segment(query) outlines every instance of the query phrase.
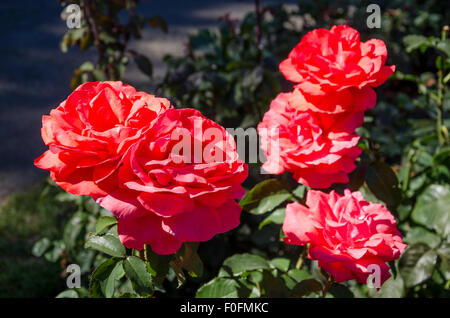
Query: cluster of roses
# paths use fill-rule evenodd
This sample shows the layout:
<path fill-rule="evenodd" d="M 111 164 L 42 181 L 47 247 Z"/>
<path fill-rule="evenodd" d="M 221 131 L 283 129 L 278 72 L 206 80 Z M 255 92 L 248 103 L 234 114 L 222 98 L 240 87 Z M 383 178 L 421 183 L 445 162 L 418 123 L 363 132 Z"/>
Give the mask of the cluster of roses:
<path fill-rule="evenodd" d="M 117 82 L 90 82 L 80 86 L 48 116 L 43 116 L 42 138 L 49 149 L 34 162 L 36 166 L 51 171 L 50 177 L 67 192 L 78 195 L 90 195 L 103 207 L 111 211 L 118 219 L 118 232 L 120 240 L 126 247 L 141 250 L 144 244 L 150 244 L 153 251 L 160 254 L 171 254 L 178 250 L 183 242 L 210 240 L 214 235 L 228 231 L 239 225 L 241 208 L 235 199 L 242 197 L 245 192 L 241 185 L 247 176 L 247 165 L 238 158 L 234 140 L 223 127 L 201 115 L 196 109 L 174 109 L 168 100 L 137 91 L 133 87 Z M 180 141 L 175 136 L 186 138 L 202 150 L 212 153 L 226 149 L 226 154 L 221 161 L 196 160 L 191 152 L 173 151 Z M 214 137 L 201 133 L 209 128 L 214 128 Z"/>
<path fill-rule="evenodd" d="M 355 129 L 362 125 L 365 110 L 375 107 L 376 95 L 372 87 L 380 86 L 395 70 L 395 66 L 386 66 L 387 51 L 384 43 L 376 38 L 362 43 L 358 32 L 349 26 L 341 25 L 327 29 L 317 29 L 305 35 L 300 42 L 280 65 L 280 70 L 288 80 L 296 83 L 292 92 L 279 94 L 273 101 L 258 128 L 262 148 L 265 152 L 267 160 L 262 167 L 269 173 L 278 175 L 288 170 L 298 182 L 310 187 L 325 189 L 336 183 L 345 183 L 349 181 L 348 174 L 355 169 L 355 161 L 362 151 L 358 146 L 359 136 L 355 134 Z M 353 193 L 347 189 L 343 196 L 332 191 L 328 194 L 320 191 L 310 190 L 307 195 L 306 207 L 298 203 L 292 203 L 287 206 L 283 229 L 286 235 L 285 242 L 289 244 L 304 245 L 309 244 L 308 257 L 315 260 L 339 282 L 354 279 L 365 284 L 369 275 L 374 272 L 374 268 L 379 270 L 381 284 L 390 276 L 387 262 L 398 258 L 406 247 L 403 243 L 394 218 L 384 206 L 367 202 L 358 191 Z"/>
<path fill-rule="evenodd" d="M 248 175 L 247 165 L 238 158 L 235 142 L 223 127 L 201 115 L 196 109 L 174 109 L 168 100 L 144 93 L 120 82 L 95 82 L 82 84 L 48 116 L 43 116 L 42 138 L 49 149 L 34 162 L 36 166 L 50 171 L 51 178 L 66 191 L 78 195 L 89 195 L 118 218 L 118 232 L 121 242 L 127 247 L 139 250 L 147 243 L 157 254 L 171 254 L 178 250 L 183 242 L 206 241 L 239 225 L 241 208 L 235 200 L 242 197 L 245 192 L 241 185 Z M 361 152 L 355 131 L 362 123 L 365 110 L 375 106 L 376 96 L 372 88 L 383 83 L 394 70 L 394 66 L 384 66 L 388 51 L 381 40 L 360 41 L 358 32 L 348 26 L 337 26 L 330 30 L 318 29 L 308 33 L 280 65 L 280 69 L 287 79 L 297 83 L 291 93 L 280 93 L 273 102 L 258 128 L 262 147 L 268 159 L 263 166 L 269 173 L 276 174 L 291 171 L 296 180 L 312 188 L 327 188 L 336 183 L 346 183 L 350 172 L 355 168 L 354 162 Z M 386 262 L 398 258 L 405 248 L 393 217 L 384 206 L 365 201 L 359 192 L 345 191 L 344 195 L 309 190 L 305 207 L 298 203 L 288 204 L 283 229 L 287 236 L 285 242 L 290 244 L 309 245 L 309 258 L 314 259 L 339 282 L 352 279 L 365 283 L 373 265 L 378 265 L 383 283 L 390 275 Z M 179 140 L 173 136 L 181 136 L 200 149 L 202 156 L 198 159 L 195 151 L 179 151 Z M 214 127 L 214 135 L 201 133 Z"/>

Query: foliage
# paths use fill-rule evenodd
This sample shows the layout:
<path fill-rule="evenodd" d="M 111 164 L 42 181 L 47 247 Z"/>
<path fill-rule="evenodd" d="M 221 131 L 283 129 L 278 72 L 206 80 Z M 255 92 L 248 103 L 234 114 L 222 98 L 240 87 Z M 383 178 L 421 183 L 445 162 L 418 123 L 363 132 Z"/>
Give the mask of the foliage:
<path fill-rule="evenodd" d="M 64 283 L 60 275 L 62 270 L 59 264 L 55 263 L 50 263 L 45 260 L 30 256 L 30 252 L 32 244 L 26 241 L 6 241 L 0 240 L 0 252 L 2 256 L 0 258 L 0 298 L 20 298 L 43 297 L 54 297 L 58 292 L 64 288 Z"/>
<path fill-rule="evenodd" d="M 206 116 L 223 124 L 227 127 L 241 127 L 245 128 L 255 126 L 267 109 L 270 102 L 282 88 L 281 82 L 288 86 L 278 70 L 278 63 L 281 57 L 286 55 L 298 39 L 298 33 L 290 22 L 288 12 L 281 6 L 260 8 L 254 13 L 248 14 L 238 26 L 226 15 L 218 31 L 209 29 L 202 30 L 190 37 L 187 46 L 187 54 L 178 58 L 169 55 L 164 57 L 169 69 L 158 90 L 159 94 L 172 99 L 175 105 L 184 105 L 197 108 Z"/>
<path fill-rule="evenodd" d="M 70 84 L 73 90 L 80 84 L 88 81 L 119 80 L 123 78 L 126 68 L 130 60 L 134 60 L 139 69 L 146 75 L 151 78 L 153 74 L 153 68 L 150 59 L 144 55 L 128 48 L 131 39 L 142 39 L 142 34 L 141 30 L 147 25 L 153 28 L 159 28 L 165 32 L 169 29 L 164 19 L 157 15 L 147 18 L 135 12 L 140 0 L 112 1 L 86 0 L 71 0 L 69 3 L 79 5 L 81 17 L 81 27 L 68 29 L 61 41 L 60 45 L 61 51 L 66 52 L 69 46 L 78 46 L 81 51 L 85 51 L 95 47 L 99 59 L 94 63 L 90 61 L 84 62 L 79 68 L 74 71 L 74 75 Z M 70 16 L 70 12 L 64 10 L 61 17 L 66 21 Z M 60 0 L 66 4 L 68 2 Z"/>
<path fill-rule="evenodd" d="M 162 297 L 166 296 L 233 297 L 448 297 L 450 288 L 449 249 L 450 160 L 449 115 L 450 56 L 448 30 L 442 29 L 443 23 L 450 20 L 448 3 L 433 1 L 392 1 L 380 4 L 383 15 L 381 29 L 369 30 L 366 25 L 368 1 L 299 1 L 299 6 L 289 11 L 281 6 L 258 8 L 238 23 L 225 16 L 219 30 L 201 30 L 189 38 L 186 55 L 182 57 L 167 56 L 168 72 L 158 89 L 158 94 L 171 99 L 175 105 L 198 108 L 203 114 L 227 127 L 255 127 L 275 95 L 292 85 L 283 81 L 277 65 L 305 33 L 313 28 L 345 23 L 361 31 L 363 39 L 376 36 L 388 43 L 390 64 L 397 64 L 397 73 L 376 93 L 379 97 L 375 108 L 367 112 L 364 125 L 357 132 L 361 135 L 360 146 L 364 151 L 348 184 L 331 187 L 340 193 L 345 188 L 361 191 L 368 201 L 384 203 L 395 216 L 408 248 L 400 259 L 390 264 L 393 276 L 378 291 L 351 281 L 340 284 L 330 282 L 328 275 L 306 256 L 306 249 L 281 243 L 285 204 L 294 201 L 303 203 L 308 188 L 298 184 L 287 174 L 273 178 L 262 178 L 253 173 L 247 183 L 249 190 L 240 203 L 244 210 L 239 228 L 200 244 L 185 244 L 175 255 L 159 256 L 147 246 L 140 252 L 126 249 L 118 242 L 116 221 L 110 212 L 100 208 L 91 199 L 65 194 L 50 182 L 42 191 L 31 192 L 26 199 L 14 198 L 1 209 L 0 232 L 5 240 L 29 239 L 24 248 L 29 253 L 31 243 L 40 238 L 31 249 L 38 259 L 43 276 L 63 272 L 69 263 L 80 264 L 82 271 L 82 288 L 62 291 L 57 297 Z M 88 25 L 83 19 L 82 29 L 70 29 L 63 39 L 61 49 L 73 44 L 83 50 L 94 46 L 99 56 L 97 63 L 86 62 L 76 71 L 72 86 L 88 80 L 121 79 L 128 60 L 134 58 L 144 72 L 151 76 L 151 61 L 126 47 L 130 38 L 139 38 L 144 23 L 167 29 L 163 20 L 156 16 L 147 20 L 134 12 L 139 1 L 71 1 L 93 7 L 82 7 L 90 13 L 95 24 Z M 10 284 L 17 276 L 2 272 L 1 285 Z M 126 24 L 119 23 L 118 14 L 123 11 L 130 18 Z M 35 261 L 23 262 L 23 268 L 29 268 Z M 38 281 L 36 271 L 30 279 Z M 31 209 L 36 214 L 22 213 Z"/>
<path fill-rule="evenodd" d="M 447 297 L 449 288 L 448 249 L 448 237 L 449 211 L 447 206 L 448 176 L 450 160 L 449 151 L 448 127 L 449 79 L 448 29 L 444 28 L 440 37 L 407 34 L 406 21 L 414 20 L 412 30 L 427 34 L 432 30 L 440 32 L 431 21 L 446 21 L 433 9 L 419 7 L 416 17 L 414 9 L 404 14 L 388 10 L 386 22 L 402 24 L 402 29 L 386 28 L 383 37 L 399 39 L 389 42 L 399 46 L 391 57 L 395 64 L 402 66 L 406 59 L 410 64 L 402 70 L 422 70 L 416 61 L 415 50 L 431 55 L 436 62 L 428 66 L 428 70 L 418 75 L 399 72 L 385 90 L 375 109 L 367 113 L 364 126 L 358 131 L 362 137 L 360 146 L 365 150 L 348 184 L 333 187 L 337 192 L 349 187 L 352 191 L 360 190 L 368 200 L 385 203 L 397 218 L 401 229 L 406 234 L 405 240 L 410 246 L 400 260 L 391 264 L 393 276 L 379 292 L 352 283 L 334 284 L 330 290 L 345 290 L 347 296 L 356 295 L 360 297 L 400 297 L 405 296 L 424 297 Z M 283 235 L 280 226 L 282 222 L 285 202 L 295 199 L 303 202 L 305 187 L 296 188 L 286 182 L 287 178 L 282 178 L 266 180 L 253 187 L 241 201 L 241 206 L 259 222 L 258 229 L 251 227 L 252 239 L 262 239 L 264 243 L 260 245 L 255 241 L 251 241 L 253 251 L 264 257 L 286 255 L 286 248 L 277 242 Z M 238 274 L 224 275 L 225 264 L 236 255 L 225 261 L 218 275 L 199 289 L 197 297 L 230 297 L 291 296 L 288 286 L 279 280 L 283 272 L 276 271 L 266 275 L 271 277 L 269 294 L 261 284 L 263 280 L 252 282 L 251 269 Z M 301 258 L 298 262 L 309 272 L 314 272 L 315 263 Z M 185 104 L 191 102 L 196 106 L 195 99 L 181 90 L 171 92 L 183 96 Z M 320 24 L 325 26 L 334 24 L 335 20 L 328 17 L 328 21 Z M 291 266 L 296 261 L 292 257 L 284 259 Z M 247 217 L 242 228 L 252 224 Z M 258 273 L 263 278 L 265 271 L 259 268 Z M 245 263 L 244 258 L 250 255 L 242 255 L 241 263 Z M 272 245 L 276 253 L 270 253 Z M 315 17 L 322 17 L 317 11 Z M 349 22 L 361 21 L 355 18 Z M 254 118 L 258 113 L 251 112 Z"/>
<path fill-rule="evenodd" d="M 13 195 L 7 202 L 0 207 L 0 297 L 53 297 L 64 288 L 64 282 L 60 275 L 63 269 L 58 263 L 49 262 L 45 259 L 39 259 L 32 255 L 33 243 L 43 236 L 56 240 L 60 234 L 61 223 L 73 212 L 73 207 L 66 203 L 58 202 L 53 198 L 61 191 L 54 187 L 46 188 L 47 182 L 43 181 L 27 192 Z"/>

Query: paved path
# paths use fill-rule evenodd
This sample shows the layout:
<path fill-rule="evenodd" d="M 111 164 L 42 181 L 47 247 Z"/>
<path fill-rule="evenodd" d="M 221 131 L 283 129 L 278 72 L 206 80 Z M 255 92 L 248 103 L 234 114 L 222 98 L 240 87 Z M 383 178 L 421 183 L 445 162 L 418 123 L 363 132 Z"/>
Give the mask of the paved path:
<path fill-rule="evenodd" d="M 26 189 L 48 173 L 33 166 L 33 160 L 43 152 L 45 148 L 40 136 L 41 116 L 48 113 L 50 109 L 55 107 L 70 93 L 69 84 L 74 69 L 85 60 L 96 59 L 94 52 L 81 53 L 75 48 L 64 54 L 59 49 L 59 42 L 65 31 L 66 25 L 60 18 L 61 7 L 56 0 L 1 0 L 0 5 L 0 201 L 12 192 Z M 165 68 L 162 58 L 165 54 L 183 54 L 183 50 L 188 34 L 200 28 L 217 26 L 219 17 L 229 12 L 232 18 L 241 18 L 253 8 L 253 0 L 146 0 L 140 6 L 139 11 L 146 16 L 158 14 L 164 17 L 169 25 L 169 35 L 157 30 L 145 29 L 142 41 L 131 43 L 133 47 L 151 57 L 154 63 L 156 76 L 163 76 Z M 144 83 L 146 79 L 132 64 L 126 73 L 125 81 L 135 85 Z M 268 0 L 261 3 L 276 3 L 280 0 Z M 296 1 L 282 1 L 291 3 Z"/>

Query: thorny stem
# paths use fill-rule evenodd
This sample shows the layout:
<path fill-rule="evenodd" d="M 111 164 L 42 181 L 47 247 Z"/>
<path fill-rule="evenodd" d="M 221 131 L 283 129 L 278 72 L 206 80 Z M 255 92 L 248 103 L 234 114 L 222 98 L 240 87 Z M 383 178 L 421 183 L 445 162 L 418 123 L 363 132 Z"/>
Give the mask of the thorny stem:
<path fill-rule="evenodd" d="M 144 259 L 147 264 L 148 260 L 148 244 L 144 244 L 143 251 L 144 251 L 143 255 L 144 253 Z"/>
<path fill-rule="evenodd" d="M 148 244 L 144 244 L 144 246 L 142 250 L 138 251 L 139 258 L 140 258 L 146 262 L 147 264 L 148 260 Z"/>
<path fill-rule="evenodd" d="M 105 56 L 103 46 L 100 39 L 97 25 L 92 15 L 92 7 L 91 0 L 84 0 L 83 3 L 83 10 L 86 17 L 86 21 L 90 31 L 92 34 L 94 38 L 94 43 L 99 55 L 99 63 L 104 60 Z M 105 74 L 108 79 L 111 79 L 111 73 L 109 68 L 107 67 L 105 70 Z"/>
<path fill-rule="evenodd" d="M 331 275 L 330 275 L 327 280 L 325 284 L 325 286 L 323 290 L 322 297 L 323 298 L 325 298 L 328 291 L 331 286 L 332 282 L 332 280 L 333 280 Z"/>
<path fill-rule="evenodd" d="M 300 254 L 295 267 L 297 269 L 301 269 L 301 268 L 303 264 L 306 248 L 303 248 L 302 252 Z"/>

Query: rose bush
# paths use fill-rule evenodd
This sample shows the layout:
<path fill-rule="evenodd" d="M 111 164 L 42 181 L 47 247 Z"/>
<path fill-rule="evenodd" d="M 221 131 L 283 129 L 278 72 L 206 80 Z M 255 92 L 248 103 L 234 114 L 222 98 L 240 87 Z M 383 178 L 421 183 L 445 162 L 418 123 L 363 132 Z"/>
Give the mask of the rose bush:
<path fill-rule="evenodd" d="M 265 152 L 267 160 L 262 167 L 270 174 L 280 174 L 286 171 L 290 171 L 298 182 L 313 188 L 328 188 L 334 183 L 348 183 L 348 174 L 355 169 L 354 160 L 363 152 L 358 146 L 359 135 L 354 134 L 355 128 L 361 125 L 363 120 L 363 113 L 348 113 L 336 115 L 319 114 L 309 111 L 296 108 L 291 105 L 291 101 L 296 99 L 292 93 L 281 93 L 272 102 L 269 110 L 264 116 L 263 120 L 258 126 L 258 132 L 261 138 L 261 147 Z"/>
<path fill-rule="evenodd" d="M 316 111 L 327 113 L 336 113 L 362 111 L 374 107 L 376 100 L 376 95 L 372 88 L 381 85 L 395 70 L 395 66 L 386 66 L 387 50 L 383 41 L 377 39 L 361 42 L 359 33 L 354 29 L 345 25 L 334 26 L 329 30 L 319 28 L 307 33 L 280 65 L 280 70 L 288 80 L 296 83 L 295 90 L 300 99 L 301 103 L 306 103 Z"/>
<path fill-rule="evenodd" d="M 234 199 L 242 197 L 245 192 L 241 185 L 247 176 L 247 165 L 238 157 L 234 140 L 221 126 L 203 116 L 196 109 L 170 109 L 160 116 L 145 136 L 132 147 L 123 160 L 123 165 L 119 170 L 119 188 L 96 201 L 115 214 L 118 218 L 118 231 L 120 239 L 126 247 L 141 250 L 144 244 L 150 244 L 152 249 L 159 254 L 171 254 L 178 250 L 183 242 L 204 241 L 211 239 L 215 234 L 227 232 L 239 225 L 241 208 Z"/>
<path fill-rule="evenodd" d="M 83 248 L 79 259 L 93 259 L 90 247 L 108 256 L 95 254 L 95 271 L 90 270 L 89 293 L 90 297 L 158 297 L 163 290 L 170 296 L 191 295 L 196 290 L 197 297 L 397 297 L 448 295 L 448 231 L 445 208 L 448 197 L 447 141 L 445 87 L 448 65 L 442 62 L 446 33 L 442 33 L 443 39 L 410 36 L 408 50 L 425 50 L 426 46 L 438 48 L 436 85 L 428 76 L 403 76 L 410 81 L 416 79 L 422 99 L 412 99 L 401 93 L 412 87 L 399 85 L 400 71 L 395 75 L 394 90 L 386 89 L 377 107 L 369 112 L 363 127 L 364 112 L 376 104 L 375 88 L 394 71 L 394 66 L 386 66 L 387 49 L 381 40 L 360 41 L 358 32 L 347 26 L 335 26 L 330 30 L 318 29 L 306 35 L 280 67 L 285 76 L 296 83 L 291 92 L 278 94 L 286 82 L 274 76 L 280 56 L 311 26 L 305 25 L 301 32 L 290 29 L 294 42 L 287 41 L 285 26 L 290 19 L 277 11 L 262 11 L 262 21 L 267 16 L 277 17 L 272 24 L 261 24 L 262 38 L 251 37 L 260 22 L 251 16 L 236 30 L 227 16 L 219 35 L 209 30 L 191 38 L 186 57 L 168 60 L 172 70 L 165 79 L 170 85 L 158 94 L 202 109 L 203 113 L 227 125 L 249 127 L 260 119 L 269 102 L 274 99 L 258 128 L 262 147 L 268 158 L 263 168 L 273 175 L 291 171 L 299 185 L 285 175 L 273 178 L 252 174 L 247 184 L 255 183 L 238 205 L 234 200 L 242 196 L 241 184 L 247 174 L 247 166 L 237 159 L 235 145 L 223 129 L 194 110 L 163 110 L 131 139 L 105 178 L 94 182 L 102 191 L 90 193 L 104 209 L 100 209 L 91 199 L 63 194 L 62 199 L 77 203 L 77 210 L 64 229 L 64 241 L 55 241 L 50 252 L 44 240 L 33 249 L 46 257 L 62 255 L 62 263 L 67 262 L 75 242 Z M 384 286 L 378 290 L 356 283 L 366 284 L 370 273 Z M 418 130 L 414 123 L 426 113 L 431 117 Z M 400 64 L 392 37 L 384 35 L 393 49 L 395 62 Z M 236 228 L 241 221 L 243 226 L 225 235 L 213 236 Z M 86 232 L 79 232 L 80 224 L 88 224 Z M 215 159 L 228 148 L 228 157 Z M 325 9 L 326 22 L 317 24 L 330 25 L 329 16 Z M 211 127 L 218 134 L 202 134 Z M 329 188 L 322 193 L 307 188 Z M 260 42 L 257 50 L 251 50 L 255 40 Z M 209 282 L 202 284 L 214 273 L 219 274 Z M 369 202 L 364 200 L 385 202 L 386 206 Z M 187 281 L 184 271 L 195 279 Z M 241 207 L 247 212 L 240 220 Z M 355 162 L 362 150 L 365 154 Z M 61 253 L 61 243 L 67 247 Z"/>
<path fill-rule="evenodd" d="M 341 282 L 354 279 L 358 282 L 365 284 L 369 275 L 374 271 L 370 266 L 377 265 L 380 270 L 380 283 L 383 284 L 390 276 L 388 262 L 397 259 L 407 246 L 402 241 L 402 237 L 396 226 L 396 221 L 386 207 L 380 204 L 367 202 L 359 192 L 352 192 L 346 189 L 344 195 L 340 195 L 334 191 L 327 193 L 312 190 L 308 191 L 306 202 L 307 207 L 297 202 L 287 205 L 286 212 L 286 217 L 283 223 L 283 230 L 286 235 L 284 240 L 287 244 L 304 245 L 309 244 L 308 255 L 310 259 L 318 260 L 318 264 L 329 273 L 337 282 Z"/>
<path fill-rule="evenodd" d="M 169 101 L 164 98 L 158 98 L 143 92 L 137 92 L 133 87 L 117 82 L 89 82 L 81 85 L 71 93 L 69 97 L 56 108 L 51 111 L 49 116 L 43 116 L 42 138 L 49 149 L 41 156 L 35 160 L 35 164 L 38 168 L 49 170 L 51 178 L 66 191 L 73 194 L 99 196 L 105 195 L 117 186 L 115 174 L 124 154 L 143 134 L 151 125 L 158 115 L 171 107 Z"/>

